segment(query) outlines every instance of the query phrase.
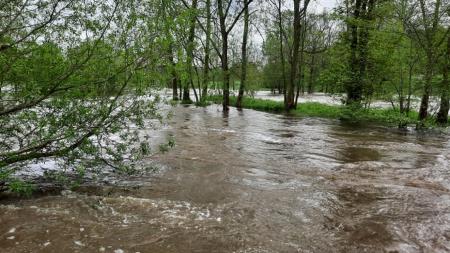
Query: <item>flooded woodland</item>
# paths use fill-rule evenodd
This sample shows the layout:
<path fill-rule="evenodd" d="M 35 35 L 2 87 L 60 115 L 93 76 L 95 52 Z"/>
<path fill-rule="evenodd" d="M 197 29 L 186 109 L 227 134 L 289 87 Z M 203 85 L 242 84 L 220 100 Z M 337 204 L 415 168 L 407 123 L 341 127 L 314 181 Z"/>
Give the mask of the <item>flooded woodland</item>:
<path fill-rule="evenodd" d="M 379 253 L 450 253 L 450 27 L 450 0 L 183 0 L 0 0 L 0 253 L 83 253 L 98 252 L 121 253 Z"/>
<path fill-rule="evenodd" d="M 180 106 L 175 109 L 175 115 L 168 126 L 154 134 L 172 133 L 177 141 L 176 147 L 169 152 L 152 158 L 164 166 L 160 173 L 129 178 L 118 178 L 115 185 L 85 185 L 76 190 L 21 200 L 2 200 L 0 207 L 1 233 L 0 244 L 3 252 L 100 252 L 103 248 L 107 252 L 447 252 L 450 248 L 450 187 L 449 180 L 450 139 L 436 134 L 410 132 L 371 125 L 361 126 L 314 118 L 297 118 L 247 110 L 242 111 L 232 110 L 225 116 L 218 106 L 198 108 Z"/>

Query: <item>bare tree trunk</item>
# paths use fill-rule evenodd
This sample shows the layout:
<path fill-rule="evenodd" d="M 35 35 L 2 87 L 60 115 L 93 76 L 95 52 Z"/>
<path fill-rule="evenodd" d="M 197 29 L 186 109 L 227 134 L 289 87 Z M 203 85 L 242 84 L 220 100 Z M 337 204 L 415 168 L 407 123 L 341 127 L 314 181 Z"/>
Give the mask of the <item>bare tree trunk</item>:
<path fill-rule="evenodd" d="M 358 47 L 358 26 L 356 22 L 360 18 L 361 6 L 363 0 L 356 0 L 354 7 L 352 18 L 354 18 L 349 26 L 350 32 L 350 64 L 350 72 L 351 76 L 349 81 L 346 86 L 347 94 L 347 104 L 358 103 L 361 101 L 362 90 L 360 77 L 359 73 L 358 54 L 357 55 Z"/>
<path fill-rule="evenodd" d="M 212 27 L 211 22 L 211 0 L 206 0 L 206 16 L 207 14 L 206 20 L 207 24 L 206 31 L 205 54 L 204 63 L 203 84 L 203 88 L 201 96 L 203 101 L 207 96 L 208 92 L 209 76 L 209 72 L 210 52 L 210 43 Z"/>
<path fill-rule="evenodd" d="M 425 66 L 425 71 L 424 88 L 420 106 L 419 115 L 419 120 L 423 120 L 427 118 L 428 117 L 428 113 L 429 99 L 431 94 L 432 88 L 433 68 L 433 56 L 428 55 L 430 56 L 427 56 L 427 66 Z"/>
<path fill-rule="evenodd" d="M 248 61 L 247 57 L 247 50 L 249 26 L 249 8 L 246 8 L 244 14 L 244 31 L 243 35 L 242 54 L 242 61 L 241 78 L 240 83 L 239 92 L 236 105 L 237 108 L 242 108 L 242 103 L 247 77 L 247 65 Z M 248 0 L 244 0 L 244 4 L 246 5 L 248 4 Z"/>
<path fill-rule="evenodd" d="M 295 101 L 295 108 L 297 108 L 298 102 L 299 97 L 301 92 L 303 92 L 304 80 L 304 51 L 305 47 L 306 31 L 306 15 L 305 15 L 303 23 L 303 28 L 301 34 L 301 42 L 300 51 L 299 70 L 299 81 L 298 81 L 296 94 Z"/>
<path fill-rule="evenodd" d="M 419 3 L 425 28 L 424 27 L 425 40 L 423 50 L 424 48 L 427 60 L 427 66 L 425 66 L 425 76 L 424 89 L 419 112 L 419 120 L 425 120 L 428 116 L 428 112 L 429 102 L 432 90 L 432 81 L 434 73 L 434 65 L 436 62 L 436 55 L 435 51 L 440 46 L 435 44 L 435 38 L 438 31 L 437 30 L 439 24 L 440 14 L 441 0 L 436 0 L 435 5 L 433 16 L 432 20 L 428 20 L 427 5 L 425 0 L 420 0 Z"/>
<path fill-rule="evenodd" d="M 229 111 L 229 107 L 230 81 L 230 75 L 228 63 L 228 34 L 226 24 L 226 15 L 223 8 L 223 0 L 217 0 L 218 4 L 218 8 L 220 31 L 222 42 L 221 63 L 223 74 L 223 111 Z"/>
<path fill-rule="evenodd" d="M 282 16 L 282 9 L 281 11 L 282 5 L 282 0 L 278 0 L 278 4 L 277 8 L 278 14 L 278 23 L 279 33 L 280 53 L 280 58 L 282 70 L 282 82 L 283 80 L 282 88 L 282 90 L 280 85 L 279 88 L 279 94 L 281 94 L 281 90 L 282 91 L 284 95 L 284 99 L 286 100 L 286 91 L 287 85 L 286 70 L 285 63 L 284 46 L 284 42 L 283 44 L 284 38 L 283 39 L 284 32 Z"/>
<path fill-rule="evenodd" d="M 404 88 L 404 77 L 403 64 L 400 68 L 400 86 L 397 92 L 399 97 L 399 109 L 401 114 L 403 114 L 405 112 L 405 108 L 404 101 L 405 103 Z"/>
<path fill-rule="evenodd" d="M 310 71 L 310 73 L 308 85 L 308 94 L 312 94 L 314 91 L 315 74 L 316 54 L 314 53 L 315 49 L 316 51 L 315 46 L 313 46 L 313 52 L 311 56 Z"/>
<path fill-rule="evenodd" d="M 196 87 L 195 87 L 193 79 L 191 79 L 190 82 L 191 82 L 191 86 L 193 90 L 195 99 L 196 99 L 196 103 L 199 103 L 199 96 L 198 96 Z"/>
<path fill-rule="evenodd" d="M 376 4 L 376 0 L 355 0 L 352 20 L 348 27 L 350 30 L 350 48 L 351 52 L 350 63 L 350 71 L 351 75 L 350 80 L 346 85 L 347 95 L 347 104 L 360 104 L 363 96 L 363 92 L 368 62 L 368 55 L 369 29 L 370 25 L 369 22 L 373 20 L 373 13 Z"/>
<path fill-rule="evenodd" d="M 230 74 L 228 60 L 228 36 L 243 13 L 247 10 L 248 6 L 253 0 L 247 0 L 243 8 L 234 18 L 228 28 L 227 25 L 227 16 L 229 15 L 229 11 L 232 3 L 232 1 L 228 1 L 228 6 L 224 9 L 224 0 L 217 0 L 219 21 L 220 31 L 222 42 L 221 56 L 220 54 L 223 76 L 223 111 L 225 112 L 229 111 L 230 99 L 229 100 L 230 92 Z"/>
<path fill-rule="evenodd" d="M 294 32 L 291 63 L 291 67 L 290 80 L 289 84 L 287 88 L 287 92 L 285 102 L 285 110 L 288 111 L 295 108 L 295 98 L 294 92 L 297 74 L 298 63 L 301 34 L 301 15 L 300 8 L 301 0 L 294 0 L 294 20 L 293 24 Z"/>
<path fill-rule="evenodd" d="M 180 81 L 178 86 L 179 88 L 179 95 L 178 93 L 179 97 L 179 100 L 182 100 L 183 94 L 183 85 L 182 81 Z"/>
<path fill-rule="evenodd" d="M 169 47 L 167 52 L 168 54 L 169 59 L 168 59 L 171 65 L 171 81 L 172 91 L 173 95 L 172 96 L 173 100 L 179 100 L 178 93 L 178 78 L 176 68 L 176 64 L 174 60 L 174 48 L 173 37 L 171 33 L 170 28 L 167 22 L 165 22 L 164 25 L 164 29 L 165 35 L 169 40 Z M 167 13 L 168 9 L 166 1 L 162 1 L 162 16 L 164 20 L 167 19 Z"/>
<path fill-rule="evenodd" d="M 412 88 L 412 81 L 414 68 L 415 64 L 415 60 L 412 60 L 413 45 L 413 41 L 411 39 L 410 46 L 409 58 L 408 69 L 408 94 L 406 110 L 407 115 L 409 115 L 411 107 Z"/>
<path fill-rule="evenodd" d="M 447 45 L 445 61 L 443 69 L 443 73 L 442 90 L 441 98 L 440 109 L 438 113 L 437 118 L 438 123 L 443 124 L 449 123 L 448 122 L 448 115 L 450 107 L 450 83 L 449 79 L 450 51 L 450 35 L 446 35 L 448 36 L 447 41 Z"/>
<path fill-rule="evenodd" d="M 173 51 L 173 46 L 171 45 L 170 44 L 168 52 L 169 56 L 169 61 L 171 65 L 171 77 L 172 95 L 173 100 L 178 100 L 178 80 L 176 70 L 176 64 L 174 60 Z"/>
<path fill-rule="evenodd" d="M 172 84 L 173 100 L 178 100 L 178 87 L 177 89 L 178 84 L 178 80 L 175 68 L 175 63 L 172 63 L 173 70 L 172 71 Z"/>
<path fill-rule="evenodd" d="M 196 102 L 198 102 L 198 97 L 195 90 L 193 78 L 193 65 L 195 41 L 195 31 L 197 15 L 197 10 L 198 0 L 192 0 L 192 5 L 190 9 L 191 12 L 190 25 L 189 35 L 187 49 L 187 63 L 189 78 L 190 80 L 185 84 L 183 94 L 183 101 L 185 102 L 189 102 L 191 101 L 189 93 L 191 85 L 194 90 L 195 95 L 196 99 Z"/>

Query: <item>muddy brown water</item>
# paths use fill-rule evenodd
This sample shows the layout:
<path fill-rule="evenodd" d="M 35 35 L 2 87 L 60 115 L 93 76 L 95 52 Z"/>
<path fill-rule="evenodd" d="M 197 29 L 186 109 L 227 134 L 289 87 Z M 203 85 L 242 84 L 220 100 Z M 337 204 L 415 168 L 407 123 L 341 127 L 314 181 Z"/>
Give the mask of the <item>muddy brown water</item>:
<path fill-rule="evenodd" d="M 225 116 L 218 107 L 211 106 L 207 108 L 178 107 L 168 127 L 157 132 L 161 135 L 172 133 L 176 140 L 176 148 L 169 152 L 150 158 L 168 167 L 159 174 L 137 177 L 126 182 L 134 187 L 109 186 L 81 187 L 79 191 L 18 200 L 0 200 L 0 252 L 199 252 L 450 252 L 450 139 L 439 134 L 407 132 L 373 126 L 354 126 L 331 120 L 308 118 L 296 118 L 247 110 L 239 112 L 234 109 Z"/>

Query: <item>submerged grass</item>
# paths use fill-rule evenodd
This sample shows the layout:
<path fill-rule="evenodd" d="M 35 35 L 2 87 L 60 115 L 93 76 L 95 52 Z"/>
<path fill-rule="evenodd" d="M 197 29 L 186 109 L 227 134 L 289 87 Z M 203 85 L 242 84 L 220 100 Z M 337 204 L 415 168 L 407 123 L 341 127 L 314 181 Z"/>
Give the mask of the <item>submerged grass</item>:
<path fill-rule="evenodd" d="M 356 122 L 368 122 L 381 123 L 396 126 L 405 126 L 419 123 L 417 112 L 410 112 L 408 115 L 400 113 L 398 110 L 373 108 L 368 109 L 362 108 L 357 109 L 344 106 L 329 105 L 315 102 L 300 103 L 297 109 L 289 113 L 298 116 L 315 117 L 337 119 Z M 281 102 L 270 100 L 245 97 L 242 104 L 243 108 L 261 111 L 280 113 L 284 111 L 284 104 Z M 207 98 L 206 100 L 218 104 L 222 103 L 222 96 L 216 95 Z M 437 125 L 433 119 L 421 123 L 425 127 L 433 127 Z M 237 98 L 233 95 L 230 99 L 230 105 L 235 107 Z"/>

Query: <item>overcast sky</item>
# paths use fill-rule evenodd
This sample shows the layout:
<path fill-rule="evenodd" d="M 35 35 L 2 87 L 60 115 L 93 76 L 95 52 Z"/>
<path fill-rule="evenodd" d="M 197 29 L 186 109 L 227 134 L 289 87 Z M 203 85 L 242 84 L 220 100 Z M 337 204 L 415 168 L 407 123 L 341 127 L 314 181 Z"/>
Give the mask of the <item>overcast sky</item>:
<path fill-rule="evenodd" d="M 338 0 L 313 0 L 311 3 L 311 9 L 315 9 L 316 11 L 321 12 L 325 9 L 330 10 L 336 6 Z"/>
<path fill-rule="evenodd" d="M 323 12 L 325 10 L 330 11 L 337 6 L 339 1 L 341 0 L 311 0 L 310 4 L 308 7 L 308 12 L 312 12 L 319 13 Z M 261 47 L 264 40 L 265 32 L 263 28 L 258 31 L 254 30 L 251 33 L 251 41 L 255 44 L 257 48 Z M 293 8 L 292 3 L 293 5 L 293 0 L 285 0 L 284 3 L 284 8 L 289 8 L 287 9 Z M 238 25 L 235 30 L 236 34 L 241 34 L 242 32 L 242 26 Z M 269 4 L 268 1 L 267 2 L 263 2 L 263 4 Z"/>

